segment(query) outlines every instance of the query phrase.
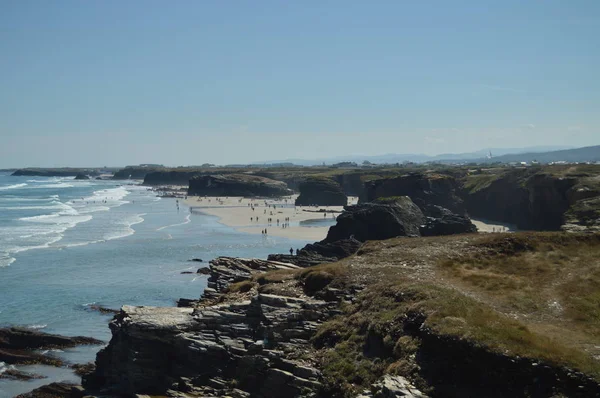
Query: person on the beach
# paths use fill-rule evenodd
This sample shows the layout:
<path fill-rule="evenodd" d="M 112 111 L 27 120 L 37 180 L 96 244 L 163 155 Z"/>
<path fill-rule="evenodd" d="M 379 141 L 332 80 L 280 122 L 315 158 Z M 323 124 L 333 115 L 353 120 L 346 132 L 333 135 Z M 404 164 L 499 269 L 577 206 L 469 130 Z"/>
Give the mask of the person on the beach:
<path fill-rule="evenodd" d="M 290 250 L 290 255 L 293 255 L 294 250 L 292 249 L 294 248 L 290 248 L 289 252 Z"/>
<path fill-rule="evenodd" d="M 253 217 L 250 218 L 252 223 L 253 220 Z"/>

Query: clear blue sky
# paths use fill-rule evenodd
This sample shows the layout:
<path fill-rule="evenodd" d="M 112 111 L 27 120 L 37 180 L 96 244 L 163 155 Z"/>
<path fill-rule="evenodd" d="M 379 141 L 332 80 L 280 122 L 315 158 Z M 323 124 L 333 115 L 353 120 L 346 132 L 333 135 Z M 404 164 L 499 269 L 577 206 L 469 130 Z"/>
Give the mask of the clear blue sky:
<path fill-rule="evenodd" d="M 0 167 L 47 166 L 121 165 L 148 162 L 176 165 L 236 162 L 358 154 L 463 152 L 489 147 L 516 147 L 536 145 L 600 145 L 600 1 L 596 0 L 348 1 L 58 1 L 4 0 L 0 2 Z"/>

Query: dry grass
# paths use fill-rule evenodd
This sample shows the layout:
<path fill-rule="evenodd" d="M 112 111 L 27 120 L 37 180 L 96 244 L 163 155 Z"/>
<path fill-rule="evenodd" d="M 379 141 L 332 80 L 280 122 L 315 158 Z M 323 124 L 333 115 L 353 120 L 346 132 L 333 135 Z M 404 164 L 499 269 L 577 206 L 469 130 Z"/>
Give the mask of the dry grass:
<path fill-rule="evenodd" d="M 356 255 L 337 263 L 323 265 L 303 270 L 264 276 L 264 280 L 277 284 L 294 282 L 303 284 L 306 292 L 311 293 L 326 286 L 361 285 L 365 288 L 355 303 L 342 305 L 344 315 L 323 323 L 314 339 L 314 345 L 322 348 L 320 360 L 328 385 L 337 385 L 342 394 L 352 395 L 385 372 L 401 374 L 410 378 L 423 388 L 428 388 L 420 378 L 414 356 L 421 342 L 401 330 L 408 315 L 418 313 L 424 316 L 424 326 L 436 333 L 471 342 L 490 351 L 535 359 L 550 364 L 573 367 L 600 380 L 600 363 L 595 357 L 599 354 L 600 336 L 600 235 L 555 233 L 518 233 L 419 238 L 401 238 L 366 243 Z"/>

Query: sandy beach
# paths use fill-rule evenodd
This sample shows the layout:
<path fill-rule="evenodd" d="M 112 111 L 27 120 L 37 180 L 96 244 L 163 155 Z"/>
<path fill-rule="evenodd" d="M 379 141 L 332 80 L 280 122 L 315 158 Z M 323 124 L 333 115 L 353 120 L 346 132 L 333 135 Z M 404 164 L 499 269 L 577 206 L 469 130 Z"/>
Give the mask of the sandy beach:
<path fill-rule="evenodd" d="M 293 206 L 297 195 L 276 199 L 259 199 L 236 197 L 205 197 L 189 196 L 185 201 L 192 211 L 217 216 L 222 224 L 233 227 L 240 231 L 255 234 L 261 234 L 266 229 L 268 235 L 297 239 L 319 241 L 326 237 L 329 227 L 335 223 L 335 218 L 343 211 L 343 206 Z M 355 197 L 350 197 L 347 204 L 356 204 L 359 199 Z M 271 222 L 267 222 L 270 217 Z"/>
<path fill-rule="evenodd" d="M 501 223 L 496 221 L 492 221 L 480 219 L 471 219 L 472 223 L 476 226 L 479 232 L 485 233 L 506 232 L 514 232 L 518 230 L 515 225 L 506 223 Z"/>

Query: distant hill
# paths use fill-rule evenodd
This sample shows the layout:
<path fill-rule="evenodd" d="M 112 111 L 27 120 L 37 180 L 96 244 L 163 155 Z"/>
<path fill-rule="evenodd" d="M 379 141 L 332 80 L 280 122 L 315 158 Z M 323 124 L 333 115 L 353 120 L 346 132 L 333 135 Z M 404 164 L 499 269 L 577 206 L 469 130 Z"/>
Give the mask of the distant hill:
<path fill-rule="evenodd" d="M 517 148 L 488 148 L 473 152 L 453 154 L 443 154 L 432 156 L 421 154 L 388 154 L 371 156 L 355 155 L 350 155 L 316 159 L 299 159 L 299 158 L 258 162 L 254 163 L 255 165 L 264 164 L 290 164 L 306 166 L 320 165 L 324 163 L 327 165 L 344 162 L 354 162 L 360 164 L 365 161 L 377 164 L 391 164 L 407 162 L 421 163 L 439 161 L 444 163 L 447 162 L 465 161 L 485 158 L 491 152 L 494 157 L 497 157 L 508 154 L 539 153 L 559 150 L 570 149 L 573 147 L 557 146 L 533 146 L 535 147 Z"/>
<path fill-rule="evenodd" d="M 600 161 L 600 145 L 592 146 L 572 149 L 544 152 L 532 152 L 516 154 L 508 154 L 501 156 L 495 156 L 490 159 L 484 158 L 476 159 L 475 162 L 482 163 L 488 163 L 499 162 L 503 163 L 520 162 L 530 162 L 535 160 L 540 163 L 547 163 L 564 161 L 567 162 L 595 162 Z"/>

